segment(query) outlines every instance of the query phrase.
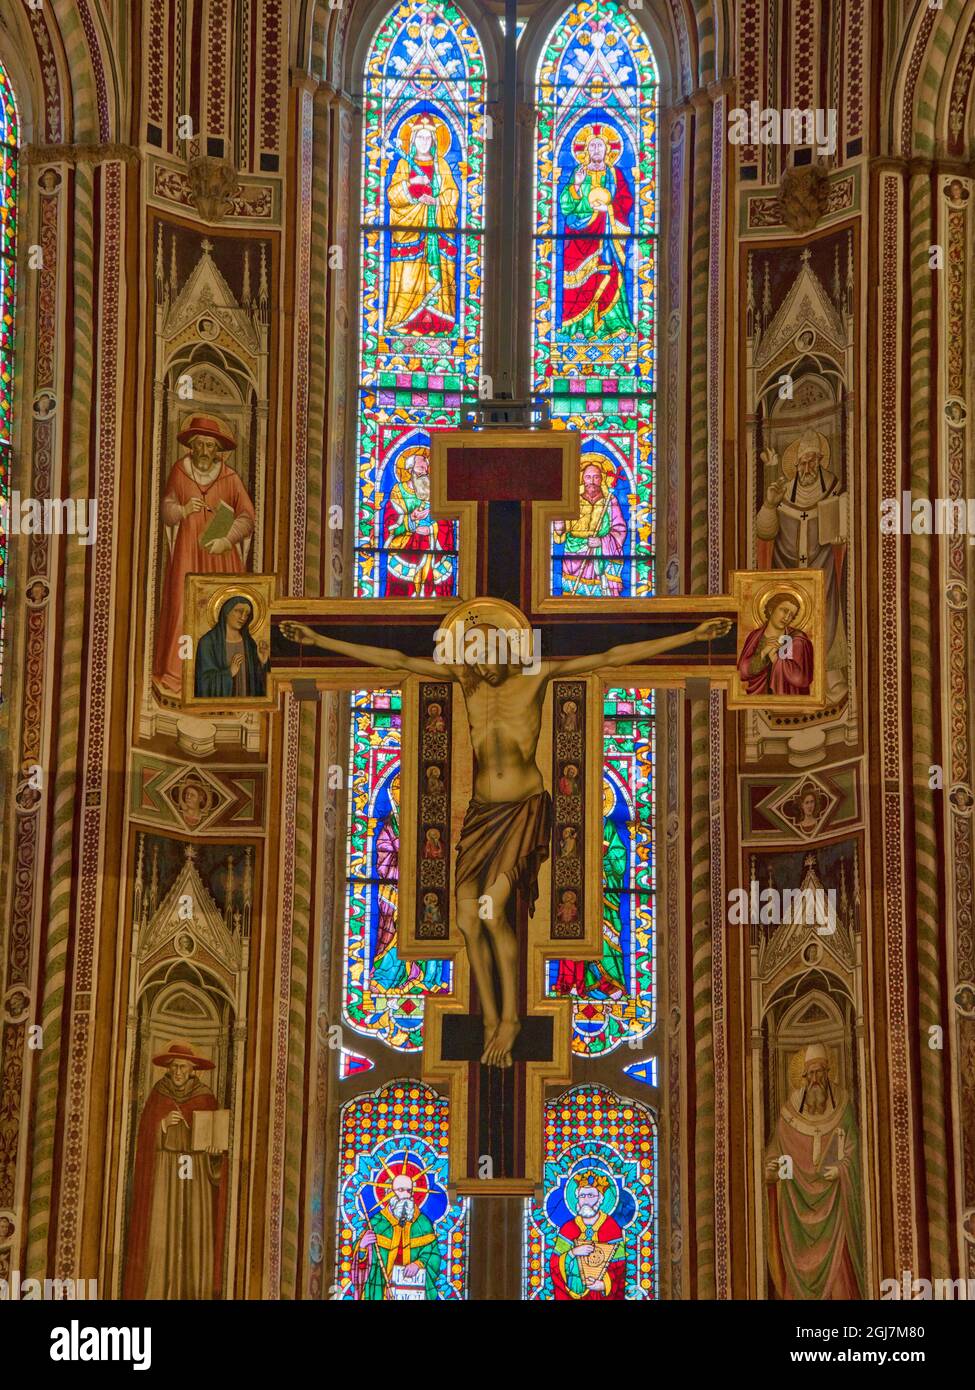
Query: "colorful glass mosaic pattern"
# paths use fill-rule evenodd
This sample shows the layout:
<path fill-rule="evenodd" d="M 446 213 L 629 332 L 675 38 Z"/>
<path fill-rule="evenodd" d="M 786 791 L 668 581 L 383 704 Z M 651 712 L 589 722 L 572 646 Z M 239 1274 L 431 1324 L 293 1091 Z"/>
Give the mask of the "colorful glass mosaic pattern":
<path fill-rule="evenodd" d="M 7 565 L 6 507 L 9 497 L 12 433 L 12 411 L 14 376 L 16 272 L 17 188 L 19 129 L 17 109 L 12 88 L 4 68 L 0 64 L 0 681 L 3 673 L 3 639 Z"/>
<path fill-rule="evenodd" d="M 451 1203 L 448 1193 L 449 1102 L 417 1081 L 401 1080 L 351 1100 L 342 1108 L 339 1141 L 339 1199 L 337 1221 L 336 1283 L 340 1300 L 395 1300 L 409 1296 L 437 1300 L 464 1300 L 467 1291 L 469 1200 Z M 420 1288 L 408 1289 L 395 1270 L 404 1266 L 404 1257 L 421 1265 Z M 392 1204 L 407 1190 L 416 1210 L 404 1217 Z M 410 1247 L 404 1251 L 398 1232 L 405 1218 Z M 374 1242 L 362 1238 L 372 1233 Z"/>
<path fill-rule="evenodd" d="M 656 1220 L 657 1198 L 657 1128 L 651 1111 L 600 1086 L 577 1086 L 545 1104 L 542 1201 L 526 1201 L 523 1276 L 523 1298 L 541 1301 L 583 1299 L 635 1300 L 658 1297 L 659 1279 Z M 572 1253 L 579 1245 L 592 1245 L 596 1262 L 585 1261 Z"/>
<path fill-rule="evenodd" d="M 649 42 L 623 0 L 579 0 L 559 18 L 542 53 L 537 75 L 538 118 L 535 153 L 535 265 L 532 390 L 547 402 L 555 426 L 582 431 L 581 512 L 578 520 L 552 527 L 552 594 L 585 598 L 647 596 L 653 593 L 653 480 L 655 356 L 657 72 Z"/>
<path fill-rule="evenodd" d="M 592 1056 L 610 1052 L 624 1044 L 637 1045 L 655 1025 L 654 703 L 652 690 L 608 689 L 604 693 L 603 812 L 603 951 L 599 961 L 561 961 L 549 963 L 548 994 L 573 998 L 573 1048 L 578 1054 Z"/>
<path fill-rule="evenodd" d="M 477 398 L 481 359 L 484 204 L 485 76 L 481 44 L 472 26 L 449 0 L 434 7 L 416 0 L 401 0 L 382 21 L 371 46 L 364 76 L 361 229 L 361 315 L 355 591 L 361 597 L 448 596 L 456 592 L 456 531 L 452 523 L 432 521 L 429 514 L 429 428 L 459 424 L 461 403 Z"/>
<path fill-rule="evenodd" d="M 396 948 L 399 834 L 399 775 L 401 739 L 401 696 L 399 691 L 359 691 L 352 695 L 352 727 L 349 778 L 349 835 L 347 869 L 348 881 L 343 1010 L 346 1021 L 358 1032 L 375 1037 L 399 1051 L 419 1051 L 422 1047 L 423 996 L 427 993 L 449 993 L 451 976 L 449 962 L 438 961 L 403 962 Z"/>
<path fill-rule="evenodd" d="M 375 1065 L 369 1058 L 352 1050 L 342 1047 L 340 1051 L 339 1062 L 339 1076 L 341 1080 L 345 1080 L 373 1069 Z"/>
<path fill-rule="evenodd" d="M 656 1087 L 658 1083 L 658 1063 L 656 1058 L 649 1058 L 629 1065 L 623 1068 L 626 1075 L 635 1080 L 650 1087 Z"/>

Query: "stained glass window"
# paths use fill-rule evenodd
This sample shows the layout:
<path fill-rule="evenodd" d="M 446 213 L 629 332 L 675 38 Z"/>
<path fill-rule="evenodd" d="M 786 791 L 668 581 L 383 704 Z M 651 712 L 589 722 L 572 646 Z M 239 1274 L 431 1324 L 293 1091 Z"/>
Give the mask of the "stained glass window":
<path fill-rule="evenodd" d="M 477 398 L 481 359 L 482 245 L 484 228 L 484 59 L 475 30 L 449 0 L 434 7 L 416 0 L 401 0 L 381 23 L 366 61 L 362 99 L 361 312 L 357 506 L 355 525 L 355 592 L 362 597 L 444 596 L 456 592 L 456 535 L 452 523 L 432 521 L 429 514 L 429 428 L 459 424 L 461 403 Z"/>
<path fill-rule="evenodd" d="M 536 398 L 546 401 L 556 426 L 582 431 L 581 517 L 552 527 L 551 593 L 573 597 L 650 596 L 653 591 L 653 497 L 657 72 L 648 40 L 623 0 L 578 0 L 559 18 L 544 48 L 537 73 L 538 118 L 535 154 L 535 264 L 532 385 Z"/>
<path fill-rule="evenodd" d="M 648 40 L 626 5 L 616 0 L 577 0 L 560 16 L 542 52 L 537 75 L 538 119 L 535 158 L 535 288 L 533 322 L 533 390 L 548 403 L 555 426 L 581 431 L 580 517 L 552 528 L 551 593 L 581 599 L 645 597 L 653 594 L 656 175 L 657 72 Z M 653 1025 L 653 693 L 611 690 L 606 693 L 604 760 L 604 949 L 600 962 L 561 962 L 550 967 L 549 992 L 575 997 L 573 1048 L 590 1056 L 642 1038 Z"/>
<path fill-rule="evenodd" d="M 479 38 L 455 5 L 403 0 L 381 21 L 366 59 L 362 97 L 361 301 L 354 594 L 362 598 L 450 596 L 456 592 L 456 535 L 453 523 L 431 520 L 429 512 L 429 429 L 460 424 L 462 402 L 477 398 L 481 359 L 482 244 L 484 225 L 484 61 Z M 422 1048 L 423 994 L 450 989 L 450 967 L 444 962 L 405 963 L 395 949 L 398 846 L 399 693 L 375 692 L 353 696 L 344 1012 L 350 1025 L 402 1051 Z"/>
<path fill-rule="evenodd" d="M 610 689 L 604 693 L 603 804 L 603 948 L 600 960 L 550 962 L 548 980 L 548 994 L 573 998 L 573 1050 L 582 1056 L 609 1053 L 625 1042 L 635 1044 L 651 1030 L 655 1021 L 654 979 L 655 965 L 654 916 L 655 869 L 654 854 L 654 691 Z"/>
<path fill-rule="evenodd" d="M 404 1079 L 350 1100 L 343 1108 L 340 1123 L 336 1272 L 337 1297 L 344 1300 L 458 1300 L 467 1297 L 469 1199 L 451 1202 L 448 1190 L 449 1102 L 419 1082 Z"/>
<path fill-rule="evenodd" d="M 14 316 L 16 297 L 16 232 L 19 123 L 13 91 L 4 68 L 0 64 L 0 681 L 2 681 L 4 616 L 7 579 L 7 556 L 6 511 L 9 500 L 10 469 L 12 446 L 12 409 L 14 378 Z"/>
<path fill-rule="evenodd" d="M 650 1110 L 603 1088 L 589 1085 L 576 1087 L 545 1104 L 542 1200 L 526 1202 L 523 1280 L 523 1296 L 528 1299 L 565 1301 L 587 1297 L 615 1300 L 653 1298 L 658 1294 L 659 1261 L 656 1240 L 657 1130 Z M 572 1253 L 585 1244 L 593 1248 L 588 1258 Z"/>
<path fill-rule="evenodd" d="M 450 992 L 451 973 L 447 961 L 404 962 L 396 948 L 396 919 L 399 837 L 400 691 L 365 691 L 354 693 L 349 781 L 348 888 L 344 983 L 344 1017 L 360 1033 L 372 1035 L 399 1051 L 419 1051 L 422 1047 L 423 995 L 428 992 Z"/>

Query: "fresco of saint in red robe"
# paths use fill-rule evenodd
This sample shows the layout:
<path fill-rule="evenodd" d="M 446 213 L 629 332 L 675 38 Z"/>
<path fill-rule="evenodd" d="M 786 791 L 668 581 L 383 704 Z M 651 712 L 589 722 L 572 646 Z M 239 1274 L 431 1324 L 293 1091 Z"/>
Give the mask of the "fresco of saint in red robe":
<path fill-rule="evenodd" d="M 153 1057 L 153 1065 L 166 1068 L 166 1073 L 151 1089 L 139 1121 L 125 1257 L 123 1297 L 132 1299 L 211 1300 L 221 1297 L 227 1186 L 227 1155 L 210 1150 L 192 1151 L 193 1113 L 219 1109 L 214 1093 L 195 1073 L 214 1069 L 214 1062 L 198 1054 L 189 1041 L 172 1041 L 164 1052 Z"/>
<path fill-rule="evenodd" d="M 236 472 L 221 457 L 236 448 L 236 442 L 225 425 L 212 417 L 194 416 L 176 438 L 190 451 L 175 463 L 168 478 L 162 504 L 162 518 L 169 540 L 156 633 L 153 677 L 163 693 L 176 694 L 182 689 L 182 662 L 179 655 L 179 640 L 184 632 L 183 607 L 186 575 L 191 573 L 234 574 L 244 572 L 241 543 L 253 533 L 255 520 L 254 505 Z M 223 534 L 207 537 L 211 525 Z"/>

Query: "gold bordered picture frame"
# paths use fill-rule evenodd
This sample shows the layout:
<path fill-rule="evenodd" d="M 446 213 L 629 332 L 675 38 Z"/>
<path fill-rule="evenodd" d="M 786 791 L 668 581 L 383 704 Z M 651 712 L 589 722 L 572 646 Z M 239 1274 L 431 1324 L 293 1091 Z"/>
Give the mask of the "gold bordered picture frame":
<path fill-rule="evenodd" d="M 275 581 L 274 576 L 191 574 L 187 576 L 185 598 L 186 634 L 192 640 L 192 654 L 183 663 L 183 706 L 192 710 L 217 712 L 274 708 L 277 702 L 277 692 L 267 663 L 270 655 L 271 613 Z M 235 597 L 245 598 L 251 607 L 251 617 L 242 630 L 243 659 L 251 681 L 258 686 L 259 693 L 240 695 L 218 693 L 216 687 L 229 681 L 221 666 L 226 650 L 225 640 L 220 630 L 226 604 Z"/>
<path fill-rule="evenodd" d="M 735 709 L 791 710 L 796 711 L 825 708 L 826 651 L 825 646 L 825 598 L 823 573 L 818 570 L 784 570 L 780 572 L 736 572 L 733 577 L 735 602 L 739 613 L 736 646 L 736 668 L 728 688 L 728 708 Z M 776 595 L 790 596 L 796 607 L 796 614 L 789 626 L 789 632 L 798 634 L 812 646 L 812 676 L 807 693 L 772 691 L 751 694 L 746 688 L 741 673 L 741 661 L 750 637 L 759 633 L 768 620 L 767 606 Z"/>

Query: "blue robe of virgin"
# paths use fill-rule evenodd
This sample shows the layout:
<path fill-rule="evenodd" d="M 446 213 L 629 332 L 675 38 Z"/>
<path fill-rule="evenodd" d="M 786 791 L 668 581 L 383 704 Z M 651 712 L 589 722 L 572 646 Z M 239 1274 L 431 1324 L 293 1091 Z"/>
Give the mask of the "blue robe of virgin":
<path fill-rule="evenodd" d="M 246 674 L 246 695 L 263 697 L 266 693 L 266 666 L 259 656 L 257 645 L 249 631 L 253 615 L 253 606 L 247 596 L 235 595 L 227 599 L 221 606 L 216 624 L 200 638 L 196 653 L 194 692 L 197 698 L 232 698 L 234 694 L 234 678 L 231 673 L 227 648 L 227 616 L 236 605 L 243 603 L 248 606 L 250 616 L 240 631 L 243 648 L 244 664 L 242 669 Z"/>

